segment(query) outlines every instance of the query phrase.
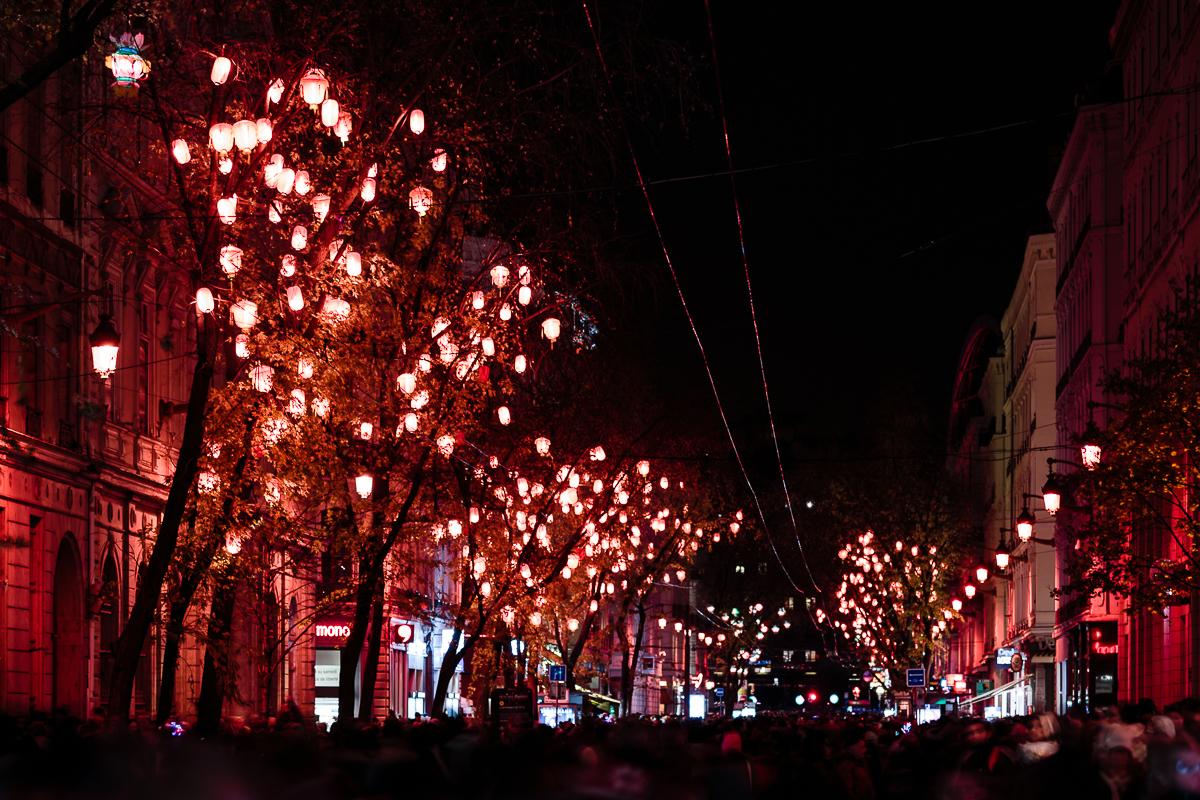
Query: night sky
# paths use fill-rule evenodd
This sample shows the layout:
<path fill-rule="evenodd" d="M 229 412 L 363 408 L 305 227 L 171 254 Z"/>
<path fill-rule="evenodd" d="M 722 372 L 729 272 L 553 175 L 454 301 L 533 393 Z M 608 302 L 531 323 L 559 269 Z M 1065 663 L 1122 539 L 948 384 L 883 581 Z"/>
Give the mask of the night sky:
<path fill-rule="evenodd" d="M 736 167 L 787 164 L 738 177 L 767 367 L 789 468 L 864 456 L 863 433 L 886 407 L 928 422 L 930 451 L 941 448 L 951 384 L 965 333 L 976 317 L 1001 314 L 1013 289 L 1027 235 L 1051 230 L 1044 203 L 1081 94 L 1103 77 L 1109 65 L 1108 30 L 1115 14 L 1115 0 L 996 3 L 987 19 L 950 2 L 865 10 L 854 4 L 714 3 L 713 11 Z M 757 470 L 774 469 L 752 338 L 728 178 L 719 177 L 656 185 L 651 193 L 739 437 Z M 655 21 L 665 35 L 683 38 L 697 59 L 696 89 L 707 102 L 686 127 L 638 135 L 645 169 L 651 180 L 721 170 L 724 159 L 703 4 L 671 4 L 670 17 Z M 686 424 L 711 431 L 718 446 L 722 435 L 698 355 L 641 206 L 641 216 L 630 224 L 645 245 L 646 267 L 661 272 L 661 282 L 642 312 L 652 320 L 632 329 L 660 370 Z M 906 142 L 958 137 L 896 149 Z M 999 131 L 959 136 L 1002 125 Z"/>

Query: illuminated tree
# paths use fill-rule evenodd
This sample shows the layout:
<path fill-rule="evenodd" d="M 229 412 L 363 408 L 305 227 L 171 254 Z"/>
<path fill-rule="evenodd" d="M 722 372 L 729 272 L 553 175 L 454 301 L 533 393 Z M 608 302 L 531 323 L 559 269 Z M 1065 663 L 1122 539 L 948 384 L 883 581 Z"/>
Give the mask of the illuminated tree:
<path fill-rule="evenodd" d="M 1196 501 L 1200 477 L 1196 462 L 1200 447 L 1200 424 L 1196 413 L 1200 387 L 1200 313 L 1195 308 L 1193 283 L 1179 292 L 1176 304 L 1161 313 L 1155 348 L 1128 361 L 1121 370 L 1105 377 L 1103 388 L 1119 410 L 1098 440 L 1094 467 L 1090 470 L 1059 466 L 1058 482 L 1064 487 L 1063 509 L 1058 514 L 1060 527 L 1068 532 L 1070 548 L 1065 551 L 1066 583 L 1061 593 L 1083 599 L 1106 591 L 1129 599 L 1131 609 L 1161 614 L 1170 606 L 1189 602 L 1200 583 L 1197 545 L 1200 534 L 1200 508 Z"/>

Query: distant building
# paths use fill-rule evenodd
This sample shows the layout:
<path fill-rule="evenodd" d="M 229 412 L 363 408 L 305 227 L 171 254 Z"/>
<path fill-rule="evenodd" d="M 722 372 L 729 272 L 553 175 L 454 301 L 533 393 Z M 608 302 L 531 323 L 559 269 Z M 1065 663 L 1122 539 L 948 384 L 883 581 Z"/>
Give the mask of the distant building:
<path fill-rule="evenodd" d="M 971 692 L 960 704 L 973 713 L 1023 714 L 1054 707 L 1053 629 L 1055 618 L 1056 559 L 1050 517 L 1040 512 L 1028 542 L 1016 537 L 1016 519 L 1026 510 L 1027 498 L 1042 482 L 1041 466 L 1054 447 L 1055 326 L 1054 317 L 1054 236 L 1045 234 L 1029 238 L 1014 293 L 999 325 L 984 319 L 971 329 L 960 362 L 951 407 L 949 468 L 976 505 L 980 526 L 976 561 L 966 569 L 961 581 L 974 587 L 974 599 L 956 590 L 964 604 L 962 618 L 952 629 L 942 674 L 962 674 Z M 987 580 L 981 582 L 975 573 L 979 566 L 987 570 Z"/>

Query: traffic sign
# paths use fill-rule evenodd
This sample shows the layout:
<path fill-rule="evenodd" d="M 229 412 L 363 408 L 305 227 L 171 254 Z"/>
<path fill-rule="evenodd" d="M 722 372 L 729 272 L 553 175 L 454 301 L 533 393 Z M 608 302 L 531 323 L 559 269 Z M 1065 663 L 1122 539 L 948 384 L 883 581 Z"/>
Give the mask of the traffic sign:
<path fill-rule="evenodd" d="M 549 681 L 564 682 L 566 677 L 565 665 L 549 665 Z"/>
<path fill-rule="evenodd" d="M 924 687 L 926 684 L 926 673 L 924 668 L 913 668 L 906 670 L 906 683 L 907 687 Z"/>

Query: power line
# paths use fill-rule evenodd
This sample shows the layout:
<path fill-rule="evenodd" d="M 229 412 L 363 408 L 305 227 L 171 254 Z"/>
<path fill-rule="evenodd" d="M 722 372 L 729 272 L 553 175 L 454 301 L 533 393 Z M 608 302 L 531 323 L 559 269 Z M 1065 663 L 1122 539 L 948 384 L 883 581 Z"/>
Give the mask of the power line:
<path fill-rule="evenodd" d="M 734 168 L 726 109 L 714 28 L 709 0 L 704 0 L 704 4 L 714 69 L 718 106 L 720 112 L 725 153 L 727 163 L 741 259 L 746 285 L 748 302 L 770 431 L 787 509 L 802 562 L 815 591 L 821 591 L 815 579 L 805 553 L 795 516 L 792 499 L 782 462 L 781 452 L 770 394 L 746 247 L 744 227 Z"/>
<path fill-rule="evenodd" d="M 781 557 L 770 533 L 760 500 L 751 480 L 731 429 L 726 412 L 717 387 L 713 371 L 689 305 L 684 294 L 651 198 L 629 130 L 616 103 L 616 96 L 598 35 L 587 0 L 581 0 L 582 9 L 592 38 L 597 58 L 628 148 L 636 177 L 661 249 L 667 267 L 699 351 L 716 405 L 742 475 L 753 500 L 767 539 L 782 571 L 797 592 L 804 594 L 792 577 Z"/>

